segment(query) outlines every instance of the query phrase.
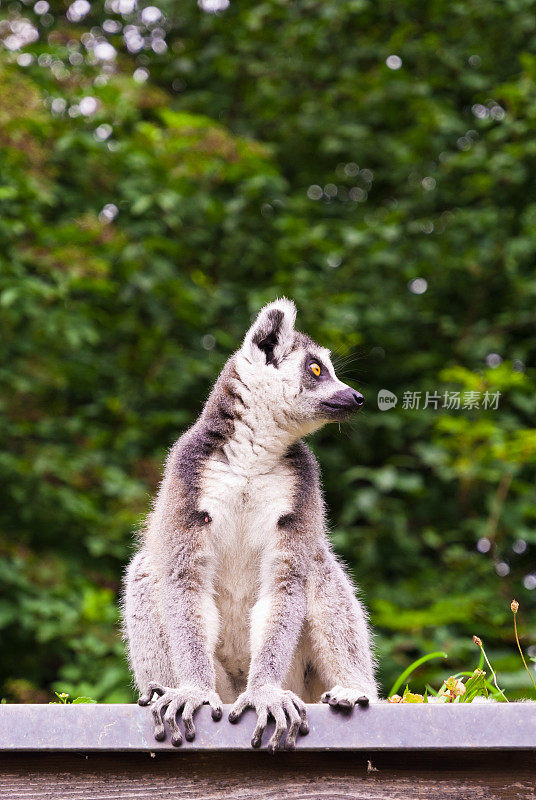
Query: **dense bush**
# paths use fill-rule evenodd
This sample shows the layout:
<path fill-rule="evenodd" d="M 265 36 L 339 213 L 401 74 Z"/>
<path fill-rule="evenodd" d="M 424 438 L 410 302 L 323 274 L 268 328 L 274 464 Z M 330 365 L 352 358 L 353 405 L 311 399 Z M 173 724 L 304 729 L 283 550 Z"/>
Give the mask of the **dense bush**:
<path fill-rule="evenodd" d="M 371 610 L 385 689 L 406 663 L 431 648 L 449 651 L 449 666 L 429 662 L 421 676 L 428 681 L 475 660 L 473 632 L 484 638 L 507 691 L 525 693 L 530 683 L 515 655 L 509 617 L 509 599 L 518 597 L 525 644 L 536 641 L 534 551 L 536 544 L 535 464 L 536 248 L 536 50 L 534 4 L 526 0 L 392 3 L 361 0 L 308 0 L 304 2 L 215 0 L 145 9 L 128 0 L 49 5 L 41 0 L 32 7 L 13 1 L 0 22 L 0 433 L 5 446 L 0 457 L 0 691 L 11 700 L 50 699 L 52 687 L 113 702 L 132 698 L 117 621 L 120 575 L 158 479 L 166 449 L 198 413 L 210 385 L 261 303 L 283 294 L 296 299 L 300 326 L 343 358 L 340 374 L 362 388 L 369 404 L 356 425 L 325 429 L 312 441 L 323 470 L 335 546 L 351 567 Z M 444 392 L 479 392 L 480 408 L 443 408 Z M 400 398 L 394 410 L 378 411 L 376 395 L 385 388 Z M 421 409 L 404 408 L 404 392 L 422 392 Z M 482 408 L 485 392 L 501 392 L 497 410 Z M 426 391 L 439 394 L 438 408 L 422 408 Z"/>

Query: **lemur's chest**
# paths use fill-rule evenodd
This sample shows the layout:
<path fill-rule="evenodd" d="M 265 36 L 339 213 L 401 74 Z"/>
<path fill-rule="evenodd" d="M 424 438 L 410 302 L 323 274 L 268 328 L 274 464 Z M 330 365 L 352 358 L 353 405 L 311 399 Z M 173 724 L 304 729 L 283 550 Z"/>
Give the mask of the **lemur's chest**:
<path fill-rule="evenodd" d="M 264 474 L 239 475 L 226 463 L 215 459 L 208 462 L 201 478 L 201 490 L 198 502 L 198 508 L 209 513 L 211 521 L 207 528 L 208 550 L 213 560 L 215 600 L 220 618 L 220 630 L 218 656 L 225 668 L 239 679 L 241 672 L 247 672 L 249 660 L 249 625 L 251 609 L 259 597 L 263 580 L 269 580 L 271 554 L 277 549 L 279 533 L 277 523 L 279 518 L 292 510 L 293 482 L 287 467 L 283 464 Z"/>
<path fill-rule="evenodd" d="M 201 490 L 198 502 L 199 510 L 207 511 L 211 519 L 209 533 L 210 543 L 215 555 L 224 557 L 226 551 L 238 548 L 242 551 L 255 552 L 260 555 L 268 549 L 276 546 L 278 531 L 278 521 L 280 517 L 291 512 L 293 500 L 293 478 L 287 466 L 282 463 L 263 473 L 238 474 L 228 464 L 215 458 L 208 461 L 201 477 Z"/>

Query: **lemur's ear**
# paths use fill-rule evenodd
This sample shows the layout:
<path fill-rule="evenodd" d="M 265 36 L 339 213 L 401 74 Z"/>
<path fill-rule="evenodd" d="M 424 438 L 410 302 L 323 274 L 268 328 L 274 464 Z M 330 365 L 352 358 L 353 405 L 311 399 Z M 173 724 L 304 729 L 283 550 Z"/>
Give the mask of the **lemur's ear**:
<path fill-rule="evenodd" d="M 277 366 L 279 360 L 292 350 L 294 338 L 294 327 L 296 315 L 296 308 L 292 301 L 282 298 L 267 305 L 260 311 L 255 321 L 246 335 L 242 349 L 253 360 Z"/>

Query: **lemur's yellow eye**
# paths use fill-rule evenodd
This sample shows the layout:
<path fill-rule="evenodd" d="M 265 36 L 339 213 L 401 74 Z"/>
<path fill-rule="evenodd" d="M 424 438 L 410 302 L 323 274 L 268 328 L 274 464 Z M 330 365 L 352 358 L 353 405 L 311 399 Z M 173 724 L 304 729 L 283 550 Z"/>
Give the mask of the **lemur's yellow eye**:
<path fill-rule="evenodd" d="M 321 373 L 321 368 L 319 364 L 315 362 L 313 362 L 309 364 L 309 368 L 312 373 L 317 377 L 319 377 Z"/>

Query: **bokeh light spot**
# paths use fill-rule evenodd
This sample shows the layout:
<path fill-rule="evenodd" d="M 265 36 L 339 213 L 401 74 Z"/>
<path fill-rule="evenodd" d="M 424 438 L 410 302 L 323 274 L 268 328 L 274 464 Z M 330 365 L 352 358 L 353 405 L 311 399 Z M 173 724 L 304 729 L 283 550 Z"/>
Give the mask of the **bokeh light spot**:
<path fill-rule="evenodd" d="M 216 341 L 214 336 L 210 334 L 207 334 L 202 337 L 201 342 L 203 348 L 207 350 L 211 350 L 215 348 Z"/>
<path fill-rule="evenodd" d="M 522 539 L 517 539 L 512 546 L 512 550 L 517 554 L 523 554 L 527 549 L 527 545 L 526 541 Z"/>
<path fill-rule="evenodd" d="M 146 25 L 150 25 L 155 23 L 161 18 L 162 14 L 160 10 L 155 6 L 148 6 L 142 10 L 141 15 L 142 22 Z"/>
<path fill-rule="evenodd" d="M 387 67 L 392 70 L 399 70 L 402 66 L 402 59 L 397 55 L 394 54 L 387 57 L 386 62 Z"/>
<path fill-rule="evenodd" d="M 489 353 L 486 357 L 486 365 L 491 368 L 495 368 L 501 364 L 503 360 L 499 354 L 495 353 Z"/>
<path fill-rule="evenodd" d="M 86 96 L 80 100 L 79 104 L 79 108 L 80 112 L 83 116 L 89 116 L 93 114 L 97 111 L 99 105 L 99 101 L 95 97 L 91 96 Z"/>
<path fill-rule="evenodd" d="M 97 59 L 103 61 L 109 61 L 115 59 L 116 55 L 116 50 L 109 42 L 105 41 L 100 41 L 95 45 L 94 49 L 94 53 Z"/>
<path fill-rule="evenodd" d="M 148 80 L 149 76 L 149 73 L 147 69 L 140 67 L 135 70 L 133 74 L 133 79 L 138 83 L 142 83 Z"/>
<path fill-rule="evenodd" d="M 427 291 L 428 287 L 427 281 L 423 278 L 415 278 L 408 283 L 408 290 L 414 294 L 420 295 L 423 294 Z"/>
<path fill-rule="evenodd" d="M 228 8 L 230 4 L 230 0 L 198 0 L 198 6 L 204 11 L 208 13 L 215 13 L 219 11 L 222 11 Z"/>
<path fill-rule="evenodd" d="M 114 220 L 118 213 L 118 207 L 114 204 L 110 203 L 105 205 L 99 214 L 99 219 L 104 222 L 110 222 Z"/>
<path fill-rule="evenodd" d="M 308 198 L 314 200 L 318 200 L 322 197 L 323 193 L 322 188 L 318 185 L 310 185 L 307 191 Z"/>
<path fill-rule="evenodd" d="M 506 577 L 510 572 L 510 568 L 508 564 L 503 561 L 499 561 L 495 566 L 496 573 L 500 577 Z"/>
<path fill-rule="evenodd" d="M 88 14 L 91 9 L 90 3 L 86 0 L 75 0 L 68 8 L 66 14 L 68 20 L 75 23 L 80 21 Z"/>

